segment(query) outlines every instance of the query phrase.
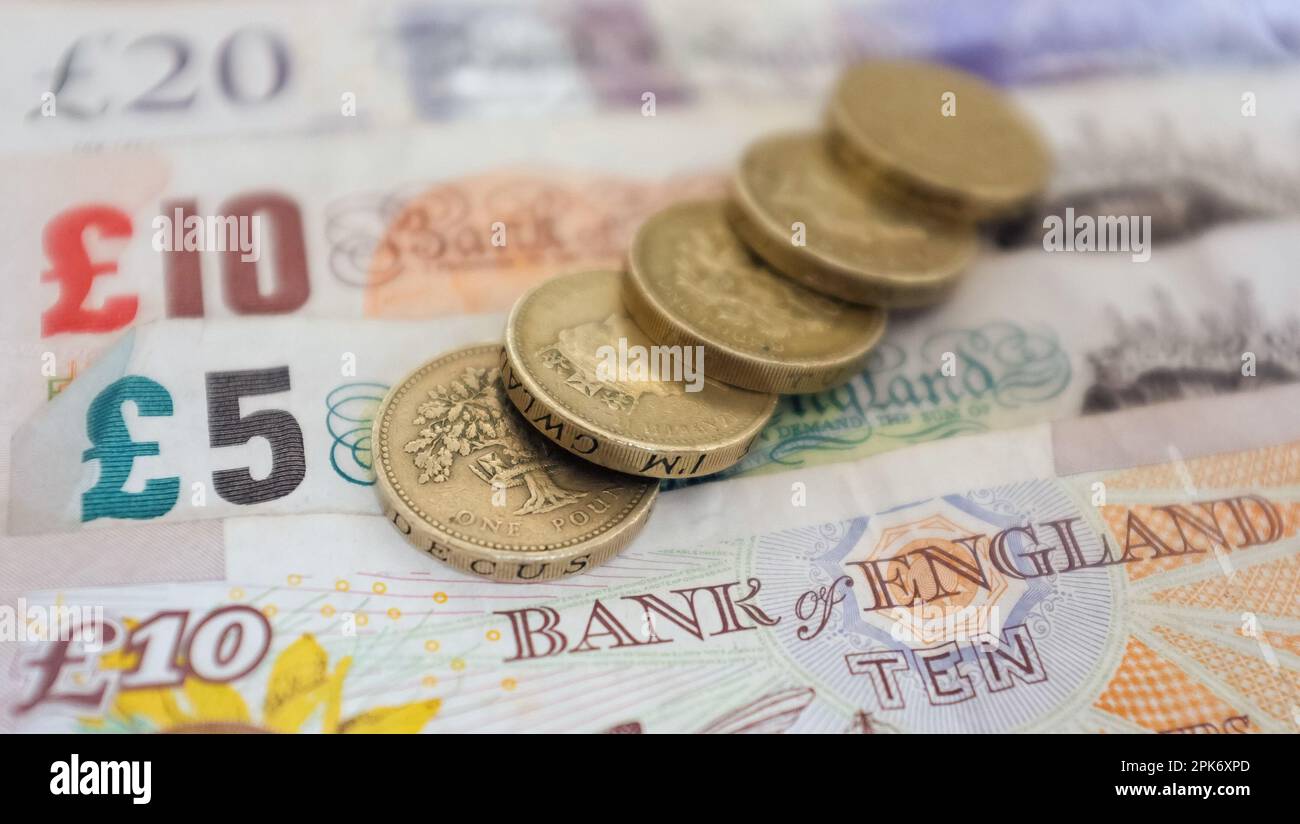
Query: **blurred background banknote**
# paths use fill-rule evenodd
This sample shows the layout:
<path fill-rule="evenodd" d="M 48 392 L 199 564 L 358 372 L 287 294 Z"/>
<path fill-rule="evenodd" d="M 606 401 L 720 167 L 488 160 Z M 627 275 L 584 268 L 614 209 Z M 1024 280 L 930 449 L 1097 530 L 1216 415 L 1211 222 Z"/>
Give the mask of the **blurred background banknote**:
<path fill-rule="evenodd" d="M 364 130 L 427 121 L 622 111 L 641 107 L 646 91 L 670 108 L 819 97 L 845 63 L 869 57 L 910 57 L 950 62 L 1002 84 L 1026 85 L 1120 72 L 1273 66 L 1293 61 L 1300 50 L 1300 10 L 1285 0 L 1182 2 L 1175 0 L 1022 3 L 1005 0 L 956 5 L 935 0 L 823 0 L 770 4 L 758 15 L 742 0 L 639 0 L 524 2 L 330 0 L 310 3 L 199 0 L 160 12 L 156 3 L 12 2 L 0 40 L 0 62 L 11 81 L 0 93 L 5 110 L 18 113 L 4 132 L 0 148 L 36 148 L 172 138 Z"/>
<path fill-rule="evenodd" d="M 754 9 L 729 2 L 185 4 L 160 15 L 154 3 L 39 4 L 2 11 L 7 122 L 0 131 L 2 320 L 0 607 L 29 624 L 22 611 L 97 604 L 109 622 L 96 643 L 0 643 L 0 725 L 22 729 L 140 730 L 220 724 L 281 730 L 610 729 L 636 731 L 1297 730 L 1297 659 L 1294 389 L 1300 370 L 1300 288 L 1289 268 L 1300 251 L 1300 71 L 1294 68 L 1300 20 L 1292 3 L 794 3 Z M 785 398 L 741 465 L 698 482 L 670 481 L 646 532 L 612 563 L 561 583 L 514 586 L 472 579 L 418 555 L 383 520 L 373 488 L 368 424 L 389 385 L 442 349 L 500 338 L 505 311 L 525 289 L 558 272 L 619 266 L 639 222 L 673 200 L 721 193 L 739 150 L 764 132 L 816 125 L 825 91 L 845 63 L 868 56 L 912 56 L 957 64 L 1007 87 L 1049 142 L 1055 165 L 1050 192 L 1029 211 L 987 227 L 982 252 L 948 303 L 894 316 L 866 371 L 830 391 Z M 1043 254 L 1043 220 L 1067 213 L 1149 215 L 1155 253 Z M 178 241 L 186 218 L 244 218 L 257 244 L 188 251 Z M 132 634 L 180 643 L 212 666 L 159 674 L 125 651 Z M 1022 580 L 996 566 L 1003 551 L 1049 566 Z M 244 639 L 234 656 L 212 645 L 229 631 Z M 935 608 L 933 614 L 895 607 L 911 596 Z"/>

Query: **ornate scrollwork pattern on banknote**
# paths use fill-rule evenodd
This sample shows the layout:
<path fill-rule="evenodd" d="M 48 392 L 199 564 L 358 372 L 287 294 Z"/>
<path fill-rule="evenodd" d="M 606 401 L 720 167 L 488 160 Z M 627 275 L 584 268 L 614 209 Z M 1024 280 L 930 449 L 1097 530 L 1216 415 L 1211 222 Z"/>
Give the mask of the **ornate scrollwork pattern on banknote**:
<path fill-rule="evenodd" d="M 388 388 L 387 384 L 372 382 L 348 382 L 337 387 L 326 396 L 326 426 L 332 441 L 330 448 L 330 465 L 338 476 L 353 484 L 369 486 L 374 484 L 375 479 L 371 454 L 371 425 L 374 413 Z"/>
<path fill-rule="evenodd" d="M 994 322 L 974 329 L 943 332 L 930 336 L 912 353 L 887 339 L 873 354 L 867 370 L 845 386 L 814 394 L 785 398 L 759 440 L 759 459 L 748 459 L 741 469 L 750 469 L 769 463 L 788 465 L 802 463 L 812 452 L 868 450 L 872 437 L 910 444 L 990 429 L 987 417 L 1051 401 L 1068 387 L 1072 372 L 1068 357 L 1052 332 L 1032 330 L 1010 322 Z M 944 374 L 945 362 L 951 365 L 952 374 Z"/>
<path fill-rule="evenodd" d="M 620 264 L 634 230 L 644 219 L 670 202 L 720 194 L 724 183 L 715 175 L 685 175 L 650 181 L 568 171 L 545 172 L 505 171 L 467 177 L 425 186 L 406 186 L 394 191 L 355 195 L 333 202 L 326 211 L 332 275 L 348 285 L 366 287 L 366 314 L 381 317 L 423 317 L 462 312 L 485 312 L 507 309 L 519 294 L 546 277 L 564 271 L 607 268 Z"/>

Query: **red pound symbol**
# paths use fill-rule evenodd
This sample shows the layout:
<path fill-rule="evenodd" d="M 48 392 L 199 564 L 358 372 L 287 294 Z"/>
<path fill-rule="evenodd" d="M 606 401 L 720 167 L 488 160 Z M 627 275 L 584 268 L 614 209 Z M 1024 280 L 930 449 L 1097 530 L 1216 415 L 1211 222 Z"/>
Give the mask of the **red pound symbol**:
<path fill-rule="evenodd" d="M 43 282 L 59 282 L 60 288 L 58 301 L 42 314 L 42 337 L 67 332 L 105 333 L 119 329 L 133 322 L 138 308 L 138 297 L 134 295 L 117 296 L 107 299 L 100 308 L 90 308 L 83 305 L 91 289 L 93 280 L 97 275 L 117 273 L 117 261 L 97 263 L 91 261 L 85 246 L 84 235 L 88 228 L 94 228 L 104 238 L 129 238 L 132 233 L 131 219 L 122 210 L 103 205 L 91 205 L 70 209 L 61 213 L 47 224 L 43 237 L 44 250 L 52 265 L 41 277 Z"/>

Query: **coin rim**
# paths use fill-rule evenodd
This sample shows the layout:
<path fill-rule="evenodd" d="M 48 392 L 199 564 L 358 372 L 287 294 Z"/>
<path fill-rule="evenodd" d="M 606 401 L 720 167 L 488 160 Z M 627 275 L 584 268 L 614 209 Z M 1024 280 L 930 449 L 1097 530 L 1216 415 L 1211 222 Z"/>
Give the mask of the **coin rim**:
<path fill-rule="evenodd" d="M 598 565 L 626 546 L 644 526 L 658 494 L 658 484 L 647 483 L 636 477 L 628 478 L 644 487 L 623 509 L 622 518 L 599 529 L 557 544 L 525 545 L 512 547 L 476 539 L 451 529 L 424 513 L 402 490 L 391 474 L 391 451 L 384 438 L 384 432 L 395 404 L 431 369 L 446 362 L 474 355 L 483 350 L 491 351 L 498 361 L 503 348 L 499 342 L 466 345 L 446 352 L 420 365 L 391 387 L 376 412 L 371 427 L 371 436 L 376 456 L 376 486 L 388 520 L 393 521 L 390 513 L 402 516 L 411 529 L 404 534 L 408 541 L 429 554 L 418 538 L 448 551 L 449 558 L 445 562 L 472 574 L 499 580 L 551 580 L 562 575 L 524 579 L 483 574 L 470 569 L 469 564 L 476 560 L 488 560 L 499 563 L 537 564 L 571 560 L 584 554 L 592 554 L 593 560 L 583 571 Z M 568 459 L 581 460 L 567 452 Z"/>
<path fill-rule="evenodd" d="M 930 203 L 951 216 L 972 220 L 982 220 L 1006 214 L 1024 206 L 1045 189 L 1051 177 L 1051 155 L 1044 140 L 1032 121 L 1008 95 L 976 75 L 953 67 L 911 60 L 868 60 L 846 68 L 837 79 L 828 103 L 826 117 L 830 130 L 840 138 L 839 153 L 850 155 L 859 177 L 879 183 L 909 201 Z M 1007 119 L 1002 128 L 1019 128 L 1036 147 L 1040 166 L 1036 180 L 1028 178 L 1022 186 L 1002 184 L 966 186 L 937 178 L 927 169 L 910 167 L 863 129 L 851 113 L 855 106 L 848 101 L 848 86 L 864 74 L 886 66 L 905 67 L 930 73 L 947 74 L 977 89 L 1002 110 Z"/>
<path fill-rule="evenodd" d="M 503 369 L 507 365 L 524 390 L 548 413 L 554 415 L 576 431 L 596 439 L 603 447 L 592 454 L 579 457 L 610 469 L 642 477 L 657 478 L 703 477 L 729 468 L 743 458 L 754 440 L 770 420 L 779 398 L 776 394 L 769 394 L 767 408 L 750 424 L 735 435 L 724 440 L 711 441 L 703 445 L 661 444 L 614 432 L 578 416 L 576 412 L 544 390 L 530 369 L 520 369 L 519 343 L 516 329 L 528 305 L 539 292 L 562 280 L 598 275 L 616 278 L 622 294 L 623 273 L 613 270 L 584 270 L 552 277 L 531 288 L 516 301 L 507 318 L 502 359 Z M 639 468 L 649 456 L 697 456 L 704 453 L 699 471 L 687 476 L 642 472 Z M 562 448 L 569 449 L 524 412 L 516 395 L 506 382 L 506 394 L 532 426 Z M 736 391 L 754 391 L 722 384 L 706 377 L 706 380 Z"/>
<path fill-rule="evenodd" d="M 820 391 L 843 382 L 848 376 L 864 367 L 872 352 L 884 335 L 887 325 L 887 313 L 878 306 L 864 307 L 876 316 L 875 322 L 867 321 L 865 334 L 850 347 L 835 354 L 776 360 L 737 347 L 671 311 L 657 288 L 662 285 L 646 272 L 644 249 L 657 222 L 669 220 L 675 212 L 702 208 L 717 209 L 727 231 L 732 231 L 726 219 L 726 200 L 700 198 L 678 202 L 653 214 L 642 223 L 633 238 L 624 275 L 623 301 L 634 321 L 657 343 L 706 347 L 713 365 L 706 368 L 710 376 L 720 381 L 756 391 L 783 394 Z M 792 283 L 793 288 L 806 289 L 800 283 Z M 853 303 L 852 308 L 862 310 L 862 305 Z M 787 278 L 774 270 L 777 277 Z"/>
<path fill-rule="evenodd" d="M 929 305 L 941 301 L 952 290 L 975 256 L 979 242 L 973 228 L 964 224 L 951 224 L 946 227 L 964 236 L 965 242 L 947 266 L 919 274 L 884 273 L 866 270 L 819 250 L 813 245 L 796 246 L 789 242 L 789 232 L 762 204 L 750 186 L 744 172 L 746 161 L 752 153 L 780 141 L 803 140 L 828 140 L 828 134 L 808 131 L 786 131 L 762 137 L 747 146 L 731 177 L 728 219 L 735 233 L 775 270 L 813 290 L 854 303 L 890 308 L 911 308 Z M 824 143 L 822 148 L 830 153 L 830 146 Z M 846 185 L 855 188 L 850 178 Z"/>

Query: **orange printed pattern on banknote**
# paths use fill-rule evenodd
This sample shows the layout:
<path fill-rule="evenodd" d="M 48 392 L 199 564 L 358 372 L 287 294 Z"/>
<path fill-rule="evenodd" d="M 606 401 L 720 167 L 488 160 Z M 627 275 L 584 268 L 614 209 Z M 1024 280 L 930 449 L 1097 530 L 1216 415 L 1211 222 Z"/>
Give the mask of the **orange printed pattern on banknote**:
<path fill-rule="evenodd" d="M 724 182 L 718 175 L 689 175 L 654 181 L 584 173 L 500 171 L 438 184 L 410 196 L 401 203 L 369 204 L 379 214 L 364 222 L 335 210 L 330 218 L 335 224 L 381 227 L 363 271 L 350 273 L 366 285 L 365 315 L 372 317 L 420 317 L 505 310 L 525 290 L 558 272 L 621 267 L 632 234 L 643 219 L 668 204 L 687 198 L 715 196 L 723 192 Z M 335 247 L 355 250 L 358 237 L 333 231 Z M 355 253 L 350 260 L 359 266 Z"/>
<path fill-rule="evenodd" d="M 1223 720 L 1241 717 L 1243 713 L 1216 695 L 1173 662 L 1161 656 L 1137 638 L 1130 636 L 1127 641 L 1123 659 L 1095 704 L 1096 708 L 1154 732 L 1174 731 L 1206 725 L 1219 725 Z"/>

